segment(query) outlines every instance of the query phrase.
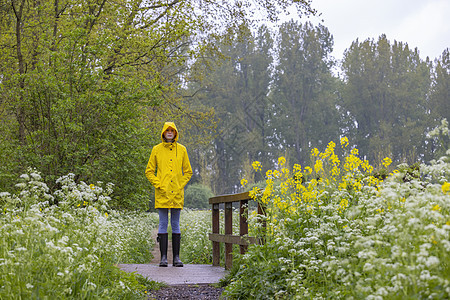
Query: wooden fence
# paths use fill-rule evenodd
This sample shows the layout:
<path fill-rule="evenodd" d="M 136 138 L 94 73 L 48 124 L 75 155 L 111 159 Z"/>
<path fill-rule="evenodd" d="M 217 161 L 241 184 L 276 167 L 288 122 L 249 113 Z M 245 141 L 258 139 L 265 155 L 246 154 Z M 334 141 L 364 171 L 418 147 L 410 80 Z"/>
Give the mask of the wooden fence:
<path fill-rule="evenodd" d="M 229 270 L 232 266 L 232 245 L 236 244 L 240 246 L 240 253 L 243 254 L 247 251 L 248 244 L 252 244 L 261 243 L 254 237 L 248 237 L 248 224 L 247 220 L 248 216 L 248 201 L 251 200 L 248 192 L 243 193 L 217 196 L 209 198 L 209 202 L 212 206 L 212 233 L 209 234 L 209 238 L 212 242 L 213 252 L 213 266 L 220 266 L 220 243 L 225 243 L 225 268 Z M 233 235 L 233 220 L 232 215 L 234 202 L 239 202 L 239 235 Z M 220 204 L 224 203 L 224 218 L 225 226 L 224 230 L 225 234 L 220 234 Z M 258 214 L 263 214 L 263 210 L 258 202 Z"/>

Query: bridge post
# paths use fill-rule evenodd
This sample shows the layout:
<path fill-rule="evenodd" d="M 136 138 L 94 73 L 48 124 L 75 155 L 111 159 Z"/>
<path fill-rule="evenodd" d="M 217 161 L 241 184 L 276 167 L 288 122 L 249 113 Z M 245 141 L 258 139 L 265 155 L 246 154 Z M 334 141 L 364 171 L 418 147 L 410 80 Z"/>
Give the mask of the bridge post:
<path fill-rule="evenodd" d="M 228 202 L 226 203 L 225 204 L 225 235 L 231 235 L 233 234 L 232 215 L 232 202 Z M 233 261 L 232 254 L 232 243 L 225 243 L 225 268 L 227 269 L 231 269 L 232 265 L 232 259 Z"/>
<path fill-rule="evenodd" d="M 212 233 L 215 234 L 219 234 L 220 229 L 220 225 L 219 218 L 220 217 L 219 204 L 217 203 L 218 204 L 213 204 L 212 215 Z M 213 266 L 220 266 L 220 243 L 215 241 L 212 242 L 213 258 Z"/>
<path fill-rule="evenodd" d="M 240 202 L 240 206 L 239 227 L 239 233 L 241 237 L 245 235 L 248 235 L 248 220 L 247 222 L 248 216 L 248 200 L 241 200 Z M 247 250 L 248 246 L 246 245 L 240 245 L 240 254 L 245 254 Z"/>

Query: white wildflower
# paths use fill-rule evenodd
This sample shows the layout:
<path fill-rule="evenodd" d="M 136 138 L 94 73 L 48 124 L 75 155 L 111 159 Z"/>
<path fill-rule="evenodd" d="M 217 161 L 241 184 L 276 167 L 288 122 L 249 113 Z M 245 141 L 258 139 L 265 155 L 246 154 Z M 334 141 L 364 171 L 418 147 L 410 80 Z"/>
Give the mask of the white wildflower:
<path fill-rule="evenodd" d="M 79 264 L 78 270 L 80 273 L 84 271 L 85 270 L 86 270 L 85 264 L 81 264 L 80 266 Z"/>
<path fill-rule="evenodd" d="M 22 189 L 26 188 L 27 184 L 26 186 L 26 183 L 19 183 L 14 186 L 20 189 Z"/>
<path fill-rule="evenodd" d="M 4 198 L 9 197 L 12 195 L 8 192 L 0 192 L 0 198 Z"/>
<path fill-rule="evenodd" d="M 20 175 L 20 179 L 21 178 L 25 180 L 28 181 L 30 178 L 28 174 L 24 174 Z"/>
<path fill-rule="evenodd" d="M 119 279 L 119 284 L 122 289 L 125 289 L 126 288 L 125 284 L 121 281 Z"/>
<path fill-rule="evenodd" d="M 433 267 L 438 266 L 440 262 L 439 258 L 438 258 L 435 256 L 431 256 L 426 260 L 425 265 L 430 268 Z"/>
<path fill-rule="evenodd" d="M 372 264 L 368 263 L 366 263 L 363 267 L 363 271 L 366 272 L 368 272 L 374 269 L 374 266 Z"/>

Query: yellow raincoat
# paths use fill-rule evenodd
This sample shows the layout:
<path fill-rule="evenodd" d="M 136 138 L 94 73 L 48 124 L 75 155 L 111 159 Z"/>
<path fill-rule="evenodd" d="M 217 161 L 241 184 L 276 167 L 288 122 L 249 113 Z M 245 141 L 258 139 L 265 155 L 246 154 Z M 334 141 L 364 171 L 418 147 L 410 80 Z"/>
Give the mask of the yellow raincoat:
<path fill-rule="evenodd" d="M 179 135 L 177 128 L 173 122 L 166 122 L 163 127 L 161 134 L 161 143 L 153 147 L 146 169 L 145 174 L 148 179 L 155 188 L 155 208 L 183 208 L 184 202 L 184 188 L 192 176 L 192 169 L 189 160 L 186 148 L 177 142 Z M 163 134 L 170 127 L 177 131 L 173 143 L 165 142 Z"/>

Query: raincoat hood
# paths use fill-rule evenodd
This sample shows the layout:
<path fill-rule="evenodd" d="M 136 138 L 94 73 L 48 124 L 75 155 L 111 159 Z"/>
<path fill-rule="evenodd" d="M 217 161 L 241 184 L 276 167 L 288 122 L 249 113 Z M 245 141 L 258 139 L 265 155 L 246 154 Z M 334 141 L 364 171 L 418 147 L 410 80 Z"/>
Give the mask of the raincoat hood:
<path fill-rule="evenodd" d="M 161 138 L 162 142 L 166 142 L 164 138 L 164 132 L 170 127 L 174 129 L 176 133 L 175 132 L 174 142 L 177 142 L 179 135 L 178 131 L 174 122 L 165 122 L 165 123 L 162 130 L 161 134 Z"/>

